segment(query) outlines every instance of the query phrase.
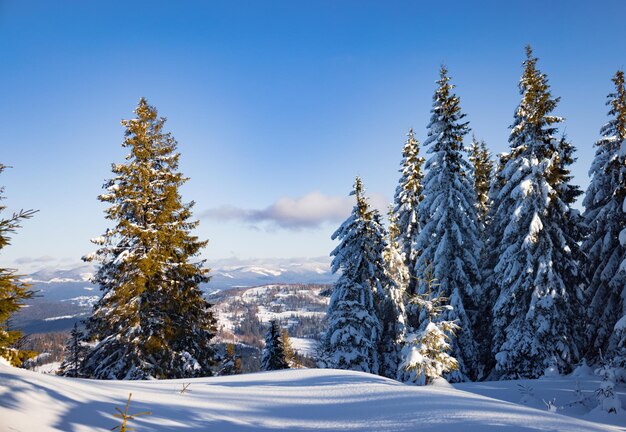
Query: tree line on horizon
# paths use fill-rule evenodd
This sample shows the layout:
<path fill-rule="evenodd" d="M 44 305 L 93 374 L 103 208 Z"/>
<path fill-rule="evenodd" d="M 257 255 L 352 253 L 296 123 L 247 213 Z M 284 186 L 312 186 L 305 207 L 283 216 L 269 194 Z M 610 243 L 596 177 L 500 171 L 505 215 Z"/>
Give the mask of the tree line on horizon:
<path fill-rule="evenodd" d="M 626 364 L 626 216 L 622 209 L 626 195 L 626 93 L 623 70 L 614 75 L 615 91 L 608 96 L 609 120 L 601 129 L 582 214 L 571 207 L 583 191 L 571 183 L 570 165 L 575 161 L 573 145 L 557 131 L 562 118 L 552 114 L 560 100 L 552 96 L 546 75 L 537 68 L 537 59 L 528 46 L 519 85 L 521 99 L 515 113 L 509 140 L 510 150 L 493 161 L 485 143 L 473 139 L 469 149 L 463 143 L 470 129 L 445 67 L 441 68 L 426 138 L 428 160 L 420 155 L 420 144 L 411 129 L 402 152 L 401 173 L 386 229 L 379 211 L 370 207 L 360 177 L 354 183 L 356 203 L 350 216 L 332 236 L 340 242 L 333 252 L 332 271 L 339 274 L 327 312 L 328 326 L 321 343 L 319 366 L 363 371 L 423 385 L 442 373 L 451 381 L 523 378 L 537 378 L 550 366 L 566 374 L 584 359 L 593 364 L 604 362 L 623 368 Z M 103 292 L 83 330 L 72 334 L 73 346 L 61 374 L 102 379 L 186 378 L 212 375 L 219 360 L 211 341 L 216 331 L 216 318 L 198 286 L 211 278 L 198 253 L 208 243 L 191 234 L 199 222 L 192 220 L 192 203 L 183 203 L 179 189 L 188 179 L 179 172 L 177 142 L 164 128 L 165 119 L 142 97 L 132 119 L 121 121 L 126 130 L 123 147 L 129 150 L 125 163 L 112 164 L 113 177 L 104 184 L 105 192 L 97 198 L 109 206 L 104 213 L 113 226 L 92 241 L 99 248 L 83 259 L 99 263 L 93 280 Z M 0 355 L 17 364 L 30 355 L 15 348 L 20 332 L 8 329 L 7 320 L 33 293 L 10 269 L 0 269 Z M 0 250 L 9 244 L 9 237 L 31 211 L 0 220 Z"/>

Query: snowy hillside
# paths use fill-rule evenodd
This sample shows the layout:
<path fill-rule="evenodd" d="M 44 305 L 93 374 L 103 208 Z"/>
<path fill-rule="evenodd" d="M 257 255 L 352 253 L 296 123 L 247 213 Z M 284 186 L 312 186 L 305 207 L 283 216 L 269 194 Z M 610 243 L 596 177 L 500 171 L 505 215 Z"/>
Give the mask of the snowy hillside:
<path fill-rule="evenodd" d="M 120 423 L 113 415 L 116 407 L 123 409 L 130 392 L 132 400 L 129 412 L 152 411 L 151 415 L 139 417 L 129 423 L 137 432 L 158 431 L 291 431 L 317 430 L 330 431 L 503 431 L 614 431 L 626 429 L 586 421 L 495 399 L 446 386 L 411 387 L 377 376 L 349 371 L 307 369 L 189 380 L 137 381 L 96 381 L 65 378 L 41 374 L 0 365 L 0 430 L 29 432 L 64 431 L 89 432 L 109 430 Z M 181 395 L 182 383 L 191 383 L 186 392 Z"/>
<path fill-rule="evenodd" d="M 94 270 L 90 265 L 67 270 L 41 270 L 23 279 L 32 285 L 38 296 L 26 302 L 28 306 L 14 315 L 14 324 L 27 333 L 39 333 L 69 330 L 78 320 L 83 319 L 91 313 L 93 305 L 101 295 L 101 291 L 88 281 Z M 231 296 L 236 297 L 249 286 L 257 287 L 269 284 L 318 284 L 332 282 L 334 276 L 330 275 L 328 262 L 321 260 L 304 260 L 300 261 L 290 260 L 278 261 L 274 260 L 255 264 L 244 264 L 234 265 L 218 261 L 219 266 L 211 269 L 212 280 L 201 288 L 211 297 L 211 303 L 228 302 Z M 271 297 L 249 295 L 246 300 L 247 304 L 256 299 L 269 304 L 275 302 Z M 231 328 L 234 323 L 226 317 L 225 327 Z M 322 308 L 314 310 L 325 311 L 328 299 L 324 299 L 326 302 Z M 291 309 L 285 309 L 284 316 L 288 316 Z M 262 322 L 267 322 L 266 316 L 260 318 Z"/>
<path fill-rule="evenodd" d="M 267 324 L 271 320 L 278 320 L 281 326 L 288 330 L 294 347 L 300 354 L 311 356 L 315 350 L 316 342 L 322 329 L 329 298 L 321 293 L 329 288 L 323 285 L 291 285 L 278 284 L 251 288 L 235 289 L 216 293 L 208 298 L 214 305 L 213 309 L 218 320 L 218 339 L 226 341 L 236 341 L 259 347 L 261 347 Z"/>

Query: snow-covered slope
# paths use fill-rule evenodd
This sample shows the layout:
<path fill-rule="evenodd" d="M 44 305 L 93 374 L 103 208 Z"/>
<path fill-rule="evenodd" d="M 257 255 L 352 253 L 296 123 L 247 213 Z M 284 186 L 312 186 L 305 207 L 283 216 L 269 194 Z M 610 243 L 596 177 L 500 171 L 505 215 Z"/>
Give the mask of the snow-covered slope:
<path fill-rule="evenodd" d="M 89 432 L 109 430 L 120 423 L 112 415 L 117 407 L 123 410 L 128 394 L 132 393 L 130 412 L 152 411 L 152 415 L 139 417 L 128 425 L 135 427 L 137 432 L 148 431 L 291 431 L 444 431 L 448 432 L 519 431 L 613 431 L 626 429 L 602 425 L 498 400 L 445 386 L 411 387 L 380 377 L 362 373 L 333 370 L 306 369 L 212 378 L 134 382 L 126 381 L 91 381 L 51 376 L 0 365 L 0 430 L 30 432 L 62 431 Z M 183 383 L 191 383 L 184 395 L 180 392 Z"/>
<path fill-rule="evenodd" d="M 323 328 L 323 323 L 328 305 L 329 297 L 321 294 L 329 288 L 323 285 L 292 285 L 276 284 L 250 288 L 235 289 L 218 292 L 208 298 L 214 305 L 214 309 L 218 322 L 218 339 L 229 342 L 235 341 L 262 347 L 267 324 L 271 320 L 278 320 L 281 326 L 289 331 L 293 347 L 299 354 L 313 356 L 319 334 Z"/>

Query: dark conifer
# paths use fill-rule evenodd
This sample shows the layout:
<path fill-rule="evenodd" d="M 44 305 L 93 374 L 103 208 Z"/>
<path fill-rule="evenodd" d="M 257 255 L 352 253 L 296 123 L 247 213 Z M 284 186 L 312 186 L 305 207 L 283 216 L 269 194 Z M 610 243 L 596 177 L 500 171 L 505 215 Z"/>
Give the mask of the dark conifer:
<path fill-rule="evenodd" d="M 270 321 L 268 330 L 265 339 L 265 346 L 263 350 L 261 362 L 261 370 L 266 371 L 289 369 L 289 365 L 286 356 L 285 350 L 283 344 L 283 338 L 281 328 L 276 320 Z"/>

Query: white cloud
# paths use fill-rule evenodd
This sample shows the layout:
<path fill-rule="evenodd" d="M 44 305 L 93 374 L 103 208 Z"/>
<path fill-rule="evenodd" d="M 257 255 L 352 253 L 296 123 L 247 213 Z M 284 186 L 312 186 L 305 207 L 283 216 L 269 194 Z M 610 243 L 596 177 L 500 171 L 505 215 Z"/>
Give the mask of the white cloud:
<path fill-rule="evenodd" d="M 202 212 L 201 217 L 219 220 L 237 220 L 251 224 L 264 223 L 270 223 L 282 228 L 291 229 L 316 228 L 325 223 L 338 223 L 344 220 L 349 214 L 354 204 L 354 198 L 347 196 L 331 196 L 315 191 L 298 198 L 282 197 L 264 209 L 246 209 L 230 206 L 224 206 Z M 377 208 L 385 208 L 386 200 L 380 195 L 373 194 L 371 202 Z"/>
<path fill-rule="evenodd" d="M 48 263 L 53 261 L 57 261 L 57 258 L 47 255 L 46 256 L 32 257 L 21 257 L 14 259 L 14 263 L 19 265 L 30 264 L 41 264 Z"/>

